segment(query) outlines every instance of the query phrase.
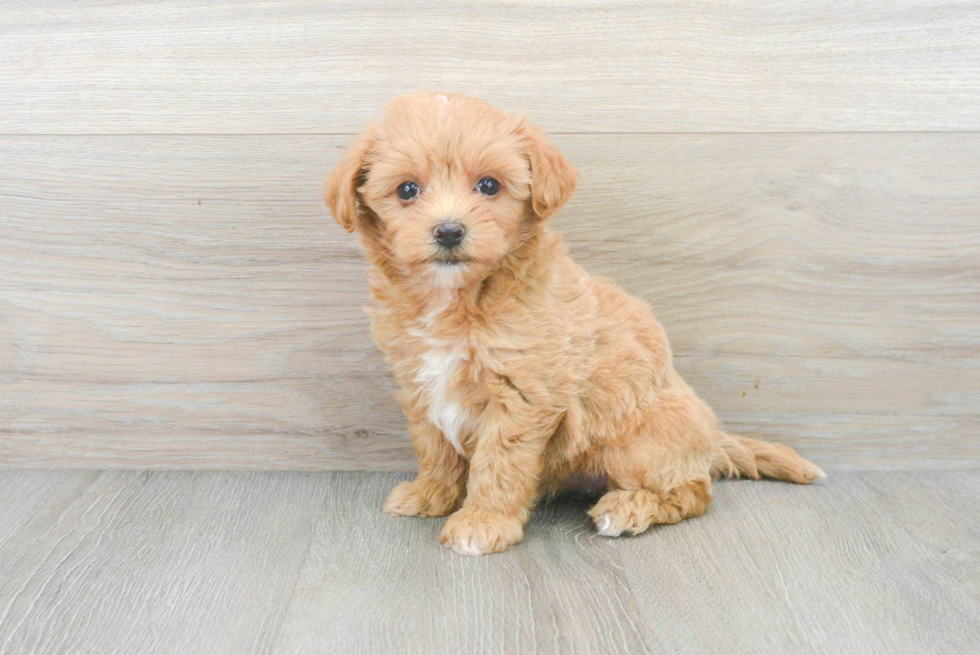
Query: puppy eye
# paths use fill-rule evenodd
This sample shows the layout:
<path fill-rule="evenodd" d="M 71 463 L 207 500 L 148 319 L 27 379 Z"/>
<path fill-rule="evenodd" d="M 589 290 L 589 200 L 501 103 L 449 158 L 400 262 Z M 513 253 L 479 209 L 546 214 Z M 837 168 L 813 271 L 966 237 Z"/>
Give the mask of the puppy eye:
<path fill-rule="evenodd" d="M 491 177 L 483 177 L 477 184 L 477 190 L 484 195 L 493 196 L 499 192 L 500 188 L 500 183 L 495 179 Z"/>
<path fill-rule="evenodd" d="M 406 201 L 411 200 L 420 194 L 420 188 L 417 183 L 408 180 L 397 187 L 397 194 L 400 199 Z"/>

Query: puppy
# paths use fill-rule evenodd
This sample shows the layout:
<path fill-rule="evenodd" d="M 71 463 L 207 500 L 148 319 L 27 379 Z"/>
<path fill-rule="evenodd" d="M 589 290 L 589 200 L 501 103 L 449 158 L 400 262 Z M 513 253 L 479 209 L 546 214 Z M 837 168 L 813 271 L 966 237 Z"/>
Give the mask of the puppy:
<path fill-rule="evenodd" d="M 358 233 L 371 266 L 372 331 L 393 372 L 419 466 L 417 479 L 396 485 L 383 509 L 395 516 L 448 516 L 440 541 L 460 555 L 501 552 L 520 540 L 534 500 L 574 480 L 592 480 L 606 491 L 589 513 L 601 535 L 639 534 L 651 526 L 702 515 L 711 499 L 710 480 L 720 476 L 768 477 L 800 483 L 811 483 L 822 471 L 787 447 L 723 433 L 712 412 L 675 371 L 665 332 L 646 305 L 605 280 L 590 276 L 570 259 L 558 235 L 548 230 L 548 221 L 576 191 L 577 172 L 539 128 L 471 97 L 420 91 L 392 99 L 379 123 L 368 125 L 324 182 L 325 203 L 346 231 Z"/>

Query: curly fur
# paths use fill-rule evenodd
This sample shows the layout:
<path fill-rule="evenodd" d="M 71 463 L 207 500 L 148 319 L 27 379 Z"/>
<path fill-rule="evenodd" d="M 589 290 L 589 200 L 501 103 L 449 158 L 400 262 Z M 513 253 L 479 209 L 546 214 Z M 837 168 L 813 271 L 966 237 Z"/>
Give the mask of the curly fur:
<path fill-rule="evenodd" d="M 657 523 L 670 523 L 702 514 L 710 501 L 710 478 L 721 476 L 771 477 L 806 484 L 823 473 L 787 447 L 723 434 L 712 412 L 675 371 L 665 332 L 646 305 L 605 280 L 588 275 L 570 259 L 558 235 L 548 230 L 548 218 L 556 214 L 576 190 L 577 172 L 539 128 L 470 97 L 421 91 L 397 97 L 387 105 L 382 120 L 367 127 L 324 182 L 325 199 L 335 219 L 348 231 L 358 232 L 371 265 L 372 331 L 393 372 L 420 467 L 417 479 L 397 485 L 383 509 L 393 515 L 449 516 L 440 540 L 458 553 L 472 555 L 501 551 L 520 540 L 534 500 L 576 479 L 597 480 L 608 490 L 590 512 L 602 535 L 636 534 Z M 450 219 L 463 223 L 467 233 L 452 263 L 432 237 L 435 224 Z M 486 175 L 500 180 L 501 192 L 490 198 L 479 193 L 475 183 Z M 415 181 L 423 191 L 412 201 L 401 201 L 395 189 L 405 181 Z"/>

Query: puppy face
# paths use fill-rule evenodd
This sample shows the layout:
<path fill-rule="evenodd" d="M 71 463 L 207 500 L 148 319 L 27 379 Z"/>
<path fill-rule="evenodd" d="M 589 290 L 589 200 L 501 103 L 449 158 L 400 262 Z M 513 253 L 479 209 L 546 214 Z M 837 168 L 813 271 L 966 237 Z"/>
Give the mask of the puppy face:
<path fill-rule="evenodd" d="M 545 218 L 555 213 L 574 192 L 578 174 L 538 128 L 506 115 L 477 99 L 431 92 L 418 92 L 397 97 L 387 105 L 381 123 L 369 125 L 325 182 L 325 198 L 335 218 L 349 231 L 359 230 L 369 244 L 379 246 L 405 276 L 418 284 L 455 289 L 484 279 L 501 259 L 519 247 Z"/>

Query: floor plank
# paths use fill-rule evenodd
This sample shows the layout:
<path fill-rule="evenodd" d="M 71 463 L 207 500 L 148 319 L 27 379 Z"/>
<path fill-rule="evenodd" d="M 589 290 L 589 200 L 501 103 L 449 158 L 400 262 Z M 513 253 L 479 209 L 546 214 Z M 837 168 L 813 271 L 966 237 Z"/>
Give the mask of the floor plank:
<path fill-rule="evenodd" d="M 930 0 L 877 0 L 847 5 L 818 0 L 765 3 L 695 2 L 487 2 L 316 2 L 300 0 L 267 3 L 160 1 L 136 5 L 116 2 L 72 3 L 22 0 L 4 3 L 0 19 L 0 36 L 7 64 L 0 71 L 0 131 L 8 133 L 350 133 L 360 128 L 393 94 L 417 88 L 435 88 L 480 96 L 513 111 L 528 110 L 550 130 L 577 132 L 818 131 L 977 130 L 980 126 L 980 18 L 973 3 Z"/>
<path fill-rule="evenodd" d="M 915 539 L 925 544 L 942 565 L 976 598 L 980 599 L 980 496 L 980 474 L 965 471 L 940 474 L 914 474 L 906 472 L 869 472 L 861 474 L 860 479 L 872 492 L 872 502 L 896 518 Z"/>
<path fill-rule="evenodd" d="M 55 472 L 40 470 L 11 470 L 0 474 L 0 553 L 6 544 L 47 504 L 59 505 L 80 492 L 95 479 L 97 474 L 68 471 Z M 4 561 L 0 559 L 0 580 L 4 579 L 7 572 L 4 568 Z"/>
<path fill-rule="evenodd" d="M 976 561 L 978 538 L 969 506 L 980 502 L 980 472 L 923 472 L 884 476 L 833 471 L 822 484 L 803 487 L 771 482 L 723 482 L 715 485 L 715 501 L 704 518 L 653 529 L 641 537 L 610 540 L 596 536 L 585 515 L 588 500 L 562 498 L 537 508 L 522 543 L 503 555 L 480 558 L 460 558 L 437 545 L 441 519 L 395 519 L 379 512 L 389 488 L 405 475 L 385 473 L 0 472 L 0 487 L 6 495 L 0 525 L 14 527 L 0 548 L 0 652 L 281 653 L 357 652 L 492 653 L 944 653 L 969 652 L 980 637 L 980 606 L 962 564 Z"/>
<path fill-rule="evenodd" d="M 583 503 L 557 504 L 537 512 L 522 547 L 492 558 L 461 558 L 437 545 L 443 520 L 395 519 L 378 511 L 391 488 L 403 476 L 347 474 L 318 518 L 307 562 L 300 577 L 275 650 L 282 653 L 351 652 L 380 653 L 569 653 L 584 652 L 649 653 L 648 632 L 638 619 L 639 615 L 615 551 L 596 540 L 585 518 Z"/>
<path fill-rule="evenodd" d="M 299 474 L 141 473 L 105 473 L 92 480 L 86 471 L 72 474 L 89 483 L 80 493 L 54 502 L 52 496 L 18 532 L 0 546 L 0 653 L 251 653 L 268 652 L 304 558 L 327 478 Z M 21 500 L 15 492 L 4 503 Z M 23 501 L 30 501 L 30 490 L 24 489 Z"/>
<path fill-rule="evenodd" d="M 368 302 L 364 265 L 355 241 L 330 219 L 320 196 L 320 182 L 346 142 L 346 136 L 0 137 L 0 450 L 0 466 L 411 469 L 414 465 L 386 367 L 371 338 L 362 306 Z M 980 204 L 980 135 L 729 135 L 559 136 L 559 144 L 581 170 L 581 190 L 552 226 L 563 232 L 577 261 L 651 303 L 670 336 L 679 370 L 734 430 L 789 443 L 826 466 L 860 469 L 963 467 L 980 458 L 980 329 L 976 309 L 980 304 L 980 238 L 976 209 Z"/>
<path fill-rule="evenodd" d="M 622 544 L 620 552 L 634 592 L 648 624 L 660 626 L 672 652 L 752 653 L 767 652 L 820 653 L 968 653 L 980 636 L 980 605 L 939 563 L 933 554 L 886 512 L 857 474 L 834 473 L 820 484 L 804 487 L 772 482 L 741 481 L 716 484 L 716 500 L 705 517 L 676 530 L 666 526 Z"/>

